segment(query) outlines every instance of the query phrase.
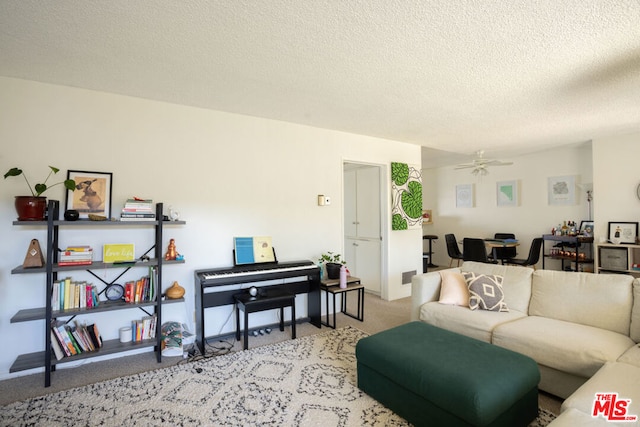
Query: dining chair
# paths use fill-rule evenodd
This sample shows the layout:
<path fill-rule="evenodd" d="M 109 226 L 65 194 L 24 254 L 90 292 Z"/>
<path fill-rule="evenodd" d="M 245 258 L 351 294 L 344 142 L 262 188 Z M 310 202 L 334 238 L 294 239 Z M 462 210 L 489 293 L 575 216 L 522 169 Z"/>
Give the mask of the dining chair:
<path fill-rule="evenodd" d="M 485 263 L 497 263 L 497 261 L 488 258 L 485 242 L 483 239 L 477 238 L 463 238 L 463 261 L 473 261 Z"/>
<path fill-rule="evenodd" d="M 539 262 L 540 255 L 543 242 L 543 238 L 539 237 L 540 238 L 534 238 L 532 242 L 528 257 L 525 259 L 519 259 L 513 258 L 506 261 L 508 265 L 509 264 L 517 265 L 522 266 L 532 266 L 535 270 L 535 265 Z"/>
<path fill-rule="evenodd" d="M 451 259 L 450 262 L 449 267 L 451 267 L 454 260 L 458 261 L 457 262 L 457 266 L 459 266 L 461 260 L 463 260 L 463 254 L 460 250 L 456 239 L 454 234 L 446 234 L 445 239 L 447 250 L 448 255 Z"/>
<path fill-rule="evenodd" d="M 491 255 L 494 259 L 503 263 L 508 263 L 508 260 L 517 256 L 517 251 L 516 247 L 505 247 L 501 248 L 494 248 Z M 495 239 L 515 239 L 515 234 L 511 233 L 495 233 L 494 236 Z"/>

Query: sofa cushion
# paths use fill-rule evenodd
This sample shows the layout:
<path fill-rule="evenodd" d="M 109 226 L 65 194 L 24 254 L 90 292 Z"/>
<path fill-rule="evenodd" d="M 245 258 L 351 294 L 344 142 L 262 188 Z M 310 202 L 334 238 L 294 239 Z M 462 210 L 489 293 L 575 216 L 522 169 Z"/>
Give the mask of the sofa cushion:
<path fill-rule="evenodd" d="M 632 310 L 630 330 L 630 336 L 635 342 L 640 342 L 640 279 L 636 278 L 633 282 L 633 299 L 634 301 Z"/>
<path fill-rule="evenodd" d="M 424 322 L 441 328 L 477 339 L 486 342 L 491 342 L 491 338 L 492 332 L 496 326 L 502 323 L 512 321 L 527 316 L 523 313 L 512 309 L 508 312 L 473 311 L 466 307 L 439 304 L 438 302 L 429 302 L 421 306 L 420 311 L 419 319 Z"/>
<path fill-rule="evenodd" d="M 503 276 L 493 275 L 477 274 L 473 272 L 467 272 L 462 274 L 468 286 L 469 294 L 469 306 L 471 310 L 481 309 L 482 310 L 505 312 L 509 311 L 504 301 L 504 293 L 502 287 Z"/>
<path fill-rule="evenodd" d="M 548 427 L 607 427 L 611 427 L 611 424 L 602 419 L 594 418 L 589 414 L 585 413 L 573 408 L 571 408 L 563 412 L 559 416 L 548 425 Z"/>
<path fill-rule="evenodd" d="M 611 362 L 606 364 L 591 378 L 574 393 L 564 401 L 561 407 L 562 412 L 566 411 L 572 408 L 588 414 L 592 414 L 596 393 L 618 393 L 618 399 L 631 399 L 631 403 L 627 408 L 627 415 L 633 415 L 637 416 L 640 424 L 640 386 L 640 368 L 622 363 L 615 362 Z M 623 425 L 638 425 L 638 423 L 626 423 Z M 605 420 L 603 416 L 599 415 L 598 419 Z"/>
<path fill-rule="evenodd" d="M 457 271 L 445 270 L 440 271 L 441 279 L 439 303 L 443 304 L 456 305 L 465 307 L 469 307 L 469 291 L 465 279 L 461 273 Z"/>
<path fill-rule="evenodd" d="M 493 333 L 492 342 L 497 345 L 528 355 L 540 364 L 562 371 L 587 378 L 596 373 L 606 362 L 615 361 L 635 343 L 627 336 L 599 328 L 537 316 L 528 316 L 514 321 L 497 325 Z"/>
<path fill-rule="evenodd" d="M 495 275 L 499 275 L 503 277 L 503 281 L 502 285 L 505 298 L 505 303 L 510 310 L 515 310 L 524 313 L 528 312 L 531 293 L 531 281 L 533 269 L 527 267 L 513 266 L 466 261 L 460 268 L 462 272 L 474 272 L 480 274 Z"/>
<path fill-rule="evenodd" d="M 626 275 L 600 274 L 568 272 L 545 270 L 536 270 L 533 274 L 531 302 L 529 308 L 529 315 L 561 320 L 604 329 L 626 335 L 630 333 L 631 310 L 633 302 L 632 291 L 632 285 L 633 277 Z"/>
<path fill-rule="evenodd" d="M 636 344 L 636 345 L 629 349 L 621 356 L 616 360 L 620 362 L 636 366 L 640 368 L 640 344 Z"/>

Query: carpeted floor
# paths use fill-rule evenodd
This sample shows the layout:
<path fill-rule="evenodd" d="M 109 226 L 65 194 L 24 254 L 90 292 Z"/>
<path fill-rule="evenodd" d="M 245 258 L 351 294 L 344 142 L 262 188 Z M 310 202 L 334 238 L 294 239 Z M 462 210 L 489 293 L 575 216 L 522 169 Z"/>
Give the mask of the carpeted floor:
<path fill-rule="evenodd" d="M 357 388 L 355 346 L 357 341 L 368 334 L 347 325 L 347 327 L 216 357 L 119 378 L 16 402 L 0 408 L 0 426 L 24 426 L 113 425 L 201 425 L 234 426 L 256 425 L 293 426 L 404 426 L 409 424 Z M 542 410 L 538 419 L 530 425 L 538 427 L 546 426 L 555 416 Z"/>
<path fill-rule="evenodd" d="M 72 367 L 62 365 L 53 373 L 51 387 L 44 388 L 44 376 L 41 372 L 0 381 L 0 406 L 30 398 L 84 386 L 89 384 L 185 363 L 180 357 L 163 357 L 162 363 L 157 363 L 152 353 L 143 353 L 92 363 L 91 358 L 82 366 Z M 373 334 L 410 321 L 411 298 L 405 298 L 393 301 L 385 301 L 374 295 L 365 292 L 365 315 L 363 323 L 338 312 L 337 317 L 337 328 L 350 325 L 369 334 Z M 275 328 L 271 334 L 255 337 L 250 337 L 249 344 L 250 349 L 290 339 L 289 327 L 283 333 Z M 557 415 L 560 411 L 561 399 L 541 392 L 539 396 L 539 407 Z M 212 340 L 207 351 L 210 355 L 214 352 L 225 353 L 214 348 L 230 348 L 230 352 L 241 351 L 243 343 L 230 339 L 225 342 Z M 307 323 L 297 324 L 298 338 L 325 332 L 328 328 L 319 329 Z"/>

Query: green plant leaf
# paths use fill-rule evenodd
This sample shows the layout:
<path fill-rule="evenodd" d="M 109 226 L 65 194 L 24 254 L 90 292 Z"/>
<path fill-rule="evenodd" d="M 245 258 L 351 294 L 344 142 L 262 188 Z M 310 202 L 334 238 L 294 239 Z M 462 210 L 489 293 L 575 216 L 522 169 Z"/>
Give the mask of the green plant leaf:
<path fill-rule="evenodd" d="M 407 164 L 403 163 L 392 162 L 391 167 L 391 176 L 392 180 L 397 186 L 401 186 L 405 184 L 409 177 L 409 168 Z"/>
<path fill-rule="evenodd" d="M 4 178 L 6 179 L 7 177 L 14 176 L 20 176 L 18 175 L 22 174 L 22 170 L 18 168 L 14 167 L 13 169 L 12 167 L 9 171 L 5 173 Z"/>
<path fill-rule="evenodd" d="M 409 191 L 404 191 L 401 197 L 401 202 L 402 208 L 406 215 L 411 218 L 415 219 L 419 218 L 422 214 L 422 186 L 420 182 L 416 181 L 410 181 L 408 186 Z"/>
<path fill-rule="evenodd" d="M 394 214 L 392 217 L 392 230 L 406 230 L 408 229 L 408 225 L 406 220 L 402 218 L 403 217 L 399 214 Z"/>

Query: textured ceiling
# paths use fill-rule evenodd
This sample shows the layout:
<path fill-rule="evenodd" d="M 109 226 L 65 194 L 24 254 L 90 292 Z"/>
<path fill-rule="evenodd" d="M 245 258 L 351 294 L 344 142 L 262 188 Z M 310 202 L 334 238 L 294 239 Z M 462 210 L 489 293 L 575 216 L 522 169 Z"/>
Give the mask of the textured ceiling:
<path fill-rule="evenodd" d="M 80 0 L 1 0 L 0 5 L 0 75 L 121 94 L 286 121 L 409 142 L 446 151 L 469 154 L 483 148 L 489 156 L 576 143 L 640 128 L 640 0 L 486 0 L 351 0 L 180 1 Z"/>

